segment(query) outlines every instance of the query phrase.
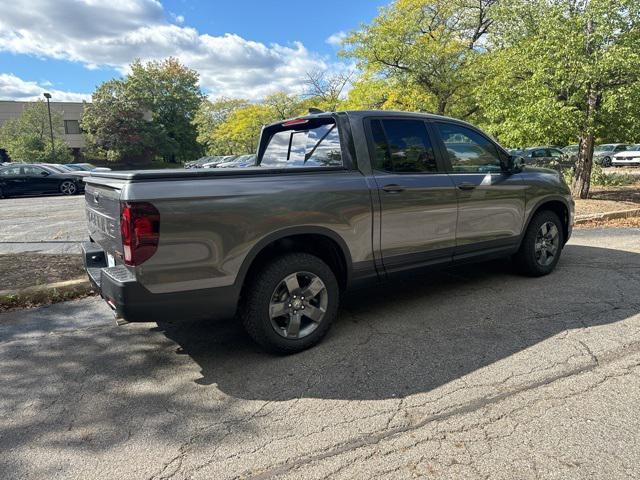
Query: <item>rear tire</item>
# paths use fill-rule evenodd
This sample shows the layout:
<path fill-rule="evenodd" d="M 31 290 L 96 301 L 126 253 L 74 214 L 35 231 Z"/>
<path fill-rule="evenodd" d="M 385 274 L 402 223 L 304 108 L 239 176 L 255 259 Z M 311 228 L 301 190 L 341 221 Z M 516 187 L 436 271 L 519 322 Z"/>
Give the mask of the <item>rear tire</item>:
<path fill-rule="evenodd" d="M 526 275 L 535 277 L 549 274 L 553 271 L 559 260 L 564 243 L 563 225 L 559 218 L 553 211 L 543 210 L 534 215 L 526 231 L 519 250 L 514 256 L 513 259 L 520 272 Z"/>
<path fill-rule="evenodd" d="M 59 188 L 60 192 L 64 195 L 70 196 L 76 194 L 78 190 L 78 189 L 75 183 L 71 181 L 67 180 L 66 180 L 61 183 Z"/>
<path fill-rule="evenodd" d="M 245 329 L 254 341 L 271 353 L 286 354 L 296 353 L 318 344 L 326 334 L 336 316 L 339 302 L 339 287 L 335 275 L 329 266 L 317 257 L 304 253 L 290 253 L 282 256 L 268 263 L 251 278 L 244 289 L 239 313 Z"/>
<path fill-rule="evenodd" d="M 609 167 L 612 165 L 612 161 L 610 157 L 605 157 L 602 162 L 602 166 L 605 167 Z"/>

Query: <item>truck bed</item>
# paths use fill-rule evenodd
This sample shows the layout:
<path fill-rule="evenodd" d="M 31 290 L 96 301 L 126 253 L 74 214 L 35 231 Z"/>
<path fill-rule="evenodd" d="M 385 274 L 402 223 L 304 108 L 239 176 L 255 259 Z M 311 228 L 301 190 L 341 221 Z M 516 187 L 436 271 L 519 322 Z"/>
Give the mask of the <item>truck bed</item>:
<path fill-rule="evenodd" d="M 237 176 L 268 175 L 278 174 L 289 175 L 319 171 L 334 171 L 345 170 L 345 167 L 308 167 L 296 169 L 271 168 L 253 167 L 245 167 L 243 168 L 203 169 L 166 169 L 144 170 L 91 172 L 91 176 L 84 178 L 86 183 L 92 183 L 92 178 L 101 179 L 109 179 L 122 180 L 130 182 L 137 182 L 151 180 L 159 180 L 201 178 L 230 177 Z M 97 183 L 104 184 L 104 182 L 98 181 Z"/>

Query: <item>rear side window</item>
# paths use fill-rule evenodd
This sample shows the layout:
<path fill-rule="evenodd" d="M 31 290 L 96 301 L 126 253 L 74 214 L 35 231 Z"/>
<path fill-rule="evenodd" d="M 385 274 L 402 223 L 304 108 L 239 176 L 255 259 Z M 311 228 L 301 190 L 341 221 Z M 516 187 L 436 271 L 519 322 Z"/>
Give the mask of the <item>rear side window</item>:
<path fill-rule="evenodd" d="M 302 127 L 284 130 L 274 133 L 270 139 L 262 158 L 260 165 L 264 167 L 277 168 L 322 167 L 338 167 L 343 165 L 338 131 L 335 123 L 331 122 L 306 128 Z"/>
<path fill-rule="evenodd" d="M 372 137 L 374 149 L 373 156 L 374 169 L 395 173 L 433 173 L 438 171 L 433 148 L 423 121 L 415 120 L 408 120 L 390 119 L 388 120 L 372 120 L 371 125 Z"/>
<path fill-rule="evenodd" d="M 20 167 L 9 167 L 0 171 L 0 175 L 5 176 L 19 176 L 20 174 Z"/>
<path fill-rule="evenodd" d="M 438 130 L 447 150 L 448 156 L 451 163 L 451 171 L 455 173 L 480 173 L 501 172 L 501 161 L 499 152 L 495 145 L 487 138 L 473 130 L 457 124 L 441 123 L 436 123 Z"/>

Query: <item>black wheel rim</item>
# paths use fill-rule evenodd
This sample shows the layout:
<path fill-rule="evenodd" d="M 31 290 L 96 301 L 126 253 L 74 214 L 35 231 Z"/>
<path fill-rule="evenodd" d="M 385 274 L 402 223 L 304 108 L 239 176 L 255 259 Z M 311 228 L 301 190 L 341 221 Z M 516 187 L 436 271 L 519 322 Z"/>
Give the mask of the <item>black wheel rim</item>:
<path fill-rule="evenodd" d="M 315 274 L 304 271 L 300 271 L 288 275 L 278 283 L 271 297 L 269 305 L 269 316 L 272 327 L 281 336 L 288 339 L 301 339 L 313 333 L 324 319 L 328 303 L 328 291 L 323 281 Z"/>
<path fill-rule="evenodd" d="M 560 240 L 559 231 L 555 223 L 549 221 L 542 224 L 536 235 L 535 248 L 535 257 L 538 264 L 545 267 L 551 265 L 555 259 L 558 253 Z"/>

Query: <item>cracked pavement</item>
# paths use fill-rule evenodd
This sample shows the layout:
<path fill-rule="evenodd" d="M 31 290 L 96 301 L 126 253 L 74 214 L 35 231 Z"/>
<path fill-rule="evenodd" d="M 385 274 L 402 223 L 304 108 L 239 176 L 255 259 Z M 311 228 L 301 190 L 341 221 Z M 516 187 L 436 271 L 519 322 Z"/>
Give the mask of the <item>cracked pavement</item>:
<path fill-rule="evenodd" d="M 289 357 L 268 356 L 253 345 L 235 323 L 174 321 L 161 324 L 145 323 L 116 327 L 106 304 L 94 298 L 0 315 L 0 478 L 156 479 L 297 478 L 506 478 L 640 478 L 640 376 L 640 229 L 636 229 L 576 230 L 554 274 L 540 279 L 517 277 L 505 260 L 413 277 L 351 294 L 344 301 L 336 324 L 324 342 L 314 349 Z"/>

